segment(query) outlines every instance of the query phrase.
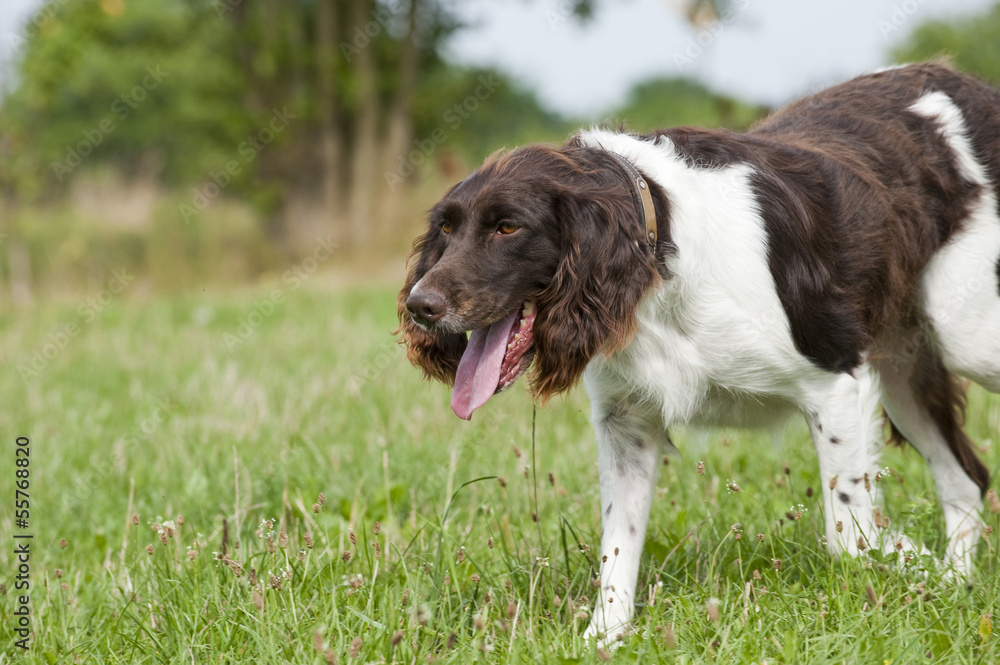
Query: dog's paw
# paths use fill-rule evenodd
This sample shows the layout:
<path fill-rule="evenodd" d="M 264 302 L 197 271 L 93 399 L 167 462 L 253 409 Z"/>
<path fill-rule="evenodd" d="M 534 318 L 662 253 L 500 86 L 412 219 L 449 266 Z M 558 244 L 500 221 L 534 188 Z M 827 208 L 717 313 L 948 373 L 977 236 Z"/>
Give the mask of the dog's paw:
<path fill-rule="evenodd" d="M 607 616 L 597 611 L 583 635 L 584 641 L 595 642 L 598 646 L 608 650 L 613 650 L 622 644 L 622 639 L 633 632 L 634 628 L 628 619 L 611 615 Z"/>

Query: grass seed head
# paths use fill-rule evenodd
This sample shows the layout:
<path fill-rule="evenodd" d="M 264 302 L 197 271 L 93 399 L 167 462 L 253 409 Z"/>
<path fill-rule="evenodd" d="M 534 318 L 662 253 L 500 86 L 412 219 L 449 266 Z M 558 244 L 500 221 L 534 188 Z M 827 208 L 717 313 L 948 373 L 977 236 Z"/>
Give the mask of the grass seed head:
<path fill-rule="evenodd" d="M 838 476 L 835 475 L 830 479 L 829 484 L 829 488 L 832 490 L 836 488 L 838 483 Z"/>
<path fill-rule="evenodd" d="M 714 599 L 709 599 L 705 605 L 707 617 L 710 622 L 714 623 L 719 621 L 720 617 L 720 610 L 716 600 Z"/>
<path fill-rule="evenodd" d="M 282 549 L 286 549 L 288 542 L 288 536 L 286 532 L 282 530 L 279 534 L 278 539 L 278 544 Z"/>
<path fill-rule="evenodd" d="M 507 482 L 502 476 L 498 476 L 497 478 L 498 482 L 502 488 L 506 488 L 507 484 Z"/>
<path fill-rule="evenodd" d="M 696 471 L 698 475 L 703 476 L 704 476 L 705 472 L 705 466 L 703 461 L 699 461 L 696 466 Z"/>
<path fill-rule="evenodd" d="M 858 536 L 857 544 L 859 551 L 865 551 L 867 548 L 867 544 L 863 536 Z"/>
<path fill-rule="evenodd" d="M 312 506 L 312 511 L 314 514 L 318 514 L 322 508 L 320 504 L 315 502 Z"/>
<path fill-rule="evenodd" d="M 322 653 L 324 649 L 324 639 L 322 633 L 318 631 L 315 631 L 313 637 L 313 645 L 315 652 Z"/>
<path fill-rule="evenodd" d="M 995 489 L 988 489 L 986 496 L 986 500 L 989 510 L 994 514 L 1000 514 L 1000 499 Z"/>
<path fill-rule="evenodd" d="M 401 642 L 405 634 L 403 630 L 396 630 L 391 637 L 391 645 L 395 647 Z"/>
<path fill-rule="evenodd" d="M 148 555 L 152 555 L 154 552 L 154 548 L 152 544 L 146 546 L 146 551 Z"/>
<path fill-rule="evenodd" d="M 132 525 L 138 525 L 140 522 L 140 517 L 138 513 L 133 513 L 131 516 L 131 521 Z"/>
<path fill-rule="evenodd" d="M 598 647 L 596 652 L 597 658 L 603 662 L 610 661 L 611 657 L 612 657 L 610 653 L 603 647 Z"/>
<path fill-rule="evenodd" d="M 449 635 L 447 639 L 446 648 L 448 650 L 453 650 L 457 642 L 457 635 L 453 630 Z"/>
<path fill-rule="evenodd" d="M 677 639 L 673 624 L 668 624 L 661 626 L 658 630 L 662 636 L 663 641 L 666 646 L 672 648 L 677 645 Z"/>
<path fill-rule="evenodd" d="M 868 599 L 872 603 L 873 608 L 877 609 L 880 605 L 880 600 L 873 587 L 868 583 L 865 588 L 865 593 Z"/>
<path fill-rule="evenodd" d="M 310 532 L 306 532 L 303 537 L 303 541 L 308 549 L 312 549 L 314 545 L 314 541 Z"/>
<path fill-rule="evenodd" d="M 346 550 L 342 552 L 341 557 L 343 562 L 346 563 L 350 562 L 350 561 L 352 557 L 352 553 L 350 550 Z"/>
<path fill-rule="evenodd" d="M 317 503 L 322 506 L 326 504 L 326 498 L 324 493 L 320 492 L 318 495 Z"/>
<path fill-rule="evenodd" d="M 517 605 L 512 598 L 508 603 L 506 610 L 506 614 L 508 618 L 512 620 L 517 614 Z"/>
<path fill-rule="evenodd" d="M 351 642 L 349 646 L 348 653 L 349 657 L 353 659 L 357 659 L 360 653 L 360 650 L 363 643 L 361 637 L 355 637 Z"/>
<path fill-rule="evenodd" d="M 55 570 L 54 568 L 54 576 L 58 579 L 62 577 L 63 573 L 62 569 L 60 569 L 56 568 Z"/>
<path fill-rule="evenodd" d="M 375 521 L 373 524 L 372 528 L 373 532 L 375 535 L 379 535 L 381 530 L 381 525 L 379 521 Z"/>
<path fill-rule="evenodd" d="M 775 569 L 780 571 L 782 568 L 783 563 L 781 559 L 773 559 L 772 564 Z"/>

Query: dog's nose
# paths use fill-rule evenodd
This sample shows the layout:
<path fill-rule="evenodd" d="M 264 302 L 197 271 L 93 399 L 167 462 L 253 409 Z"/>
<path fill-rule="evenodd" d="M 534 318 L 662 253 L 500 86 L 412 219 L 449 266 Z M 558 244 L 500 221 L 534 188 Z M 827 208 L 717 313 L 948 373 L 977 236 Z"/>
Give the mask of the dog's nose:
<path fill-rule="evenodd" d="M 447 302 L 443 295 L 437 291 L 421 289 L 411 293 L 406 302 L 406 307 L 416 322 L 426 325 L 433 324 L 442 318 L 447 310 Z"/>

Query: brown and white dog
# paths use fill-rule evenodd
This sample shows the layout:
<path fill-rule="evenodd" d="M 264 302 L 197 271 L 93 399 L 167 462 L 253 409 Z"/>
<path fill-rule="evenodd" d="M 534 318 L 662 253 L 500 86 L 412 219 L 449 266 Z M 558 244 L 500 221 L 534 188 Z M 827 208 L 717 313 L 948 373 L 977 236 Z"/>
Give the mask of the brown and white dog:
<path fill-rule="evenodd" d="M 874 518 L 883 405 L 897 437 L 909 441 L 929 463 L 943 506 L 948 537 L 947 562 L 960 574 L 967 574 L 981 529 L 978 513 L 989 477 L 962 428 L 965 398 L 962 376 L 1000 393 L 1000 93 L 941 64 L 917 64 L 868 74 L 795 103 L 744 134 L 679 126 L 644 136 L 599 130 L 581 132 L 559 147 L 533 145 L 494 156 L 450 191 L 433 210 L 398 301 L 401 335 L 410 359 L 432 378 L 455 384 L 451 407 L 463 419 L 526 372 L 539 401 L 572 387 L 582 377 L 592 402 L 592 422 L 597 435 L 603 518 L 601 594 L 587 634 L 613 636 L 627 628 L 633 615 L 637 574 L 661 454 L 672 423 L 762 427 L 797 410 L 806 417 L 818 454 L 824 491 L 826 540 L 835 554 L 910 543 L 901 537 L 879 537 Z M 651 246 L 644 223 L 652 225 L 657 239 Z"/>

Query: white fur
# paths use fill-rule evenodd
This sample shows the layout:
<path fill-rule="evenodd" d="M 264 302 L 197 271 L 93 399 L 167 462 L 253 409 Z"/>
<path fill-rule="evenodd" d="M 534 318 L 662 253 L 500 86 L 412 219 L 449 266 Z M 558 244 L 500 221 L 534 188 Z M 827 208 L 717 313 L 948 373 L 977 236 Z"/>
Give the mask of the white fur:
<path fill-rule="evenodd" d="M 750 183 L 750 165 L 719 168 L 689 167 L 665 136 L 650 144 L 628 135 L 594 130 L 582 134 L 582 144 L 617 152 L 665 189 L 671 203 L 670 232 L 678 251 L 666 260 L 672 277 L 642 302 L 637 313 L 637 333 L 629 346 L 613 355 L 592 360 L 584 375 L 597 436 L 603 516 L 601 594 L 586 636 L 605 635 L 609 642 L 628 629 L 634 612 L 635 587 L 660 455 L 657 446 L 666 441 L 666 427 L 675 424 L 766 426 L 796 410 L 806 415 L 818 454 L 824 492 L 827 544 L 834 553 L 858 554 L 864 548 L 915 550 L 909 541 L 876 526 L 878 451 L 881 444 L 880 363 L 864 363 L 850 374 L 822 371 L 797 351 L 768 264 L 766 229 Z M 978 347 L 958 345 L 960 358 L 952 358 L 955 371 L 1000 364 L 1000 298 L 982 285 L 961 305 L 940 296 L 945 277 L 981 268 L 1000 254 L 1000 225 L 993 216 L 993 193 L 988 191 L 970 218 L 967 230 L 937 258 L 925 277 L 928 307 L 941 334 L 975 341 Z M 942 494 L 950 539 L 949 556 L 960 570 L 967 570 L 971 549 L 980 534 L 972 522 L 979 491 L 952 456 L 943 439 L 913 434 L 912 442 L 928 460 Z M 967 178 L 985 178 L 985 171 L 971 153 L 957 107 L 935 92 L 914 105 L 914 111 L 941 119 L 942 130 Z M 930 429 L 918 414 L 907 417 L 907 392 L 891 405 L 909 430 Z M 971 332 L 968 323 L 980 321 L 982 333 Z M 961 270 L 959 255 L 972 264 Z M 984 348 L 993 355 L 984 365 Z"/>
<path fill-rule="evenodd" d="M 982 192 L 960 230 L 933 257 L 925 270 L 923 281 L 924 307 L 939 342 L 945 364 L 953 371 L 969 378 L 995 392 L 1000 390 L 1000 298 L 997 285 L 996 263 L 1000 252 L 1000 219 L 997 215 L 996 194 L 974 152 L 968 139 L 966 125 L 959 109 L 943 92 L 933 92 L 926 95 L 910 107 L 914 112 L 936 120 L 942 136 L 954 152 L 962 174 L 971 182 L 982 186 Z"/>

